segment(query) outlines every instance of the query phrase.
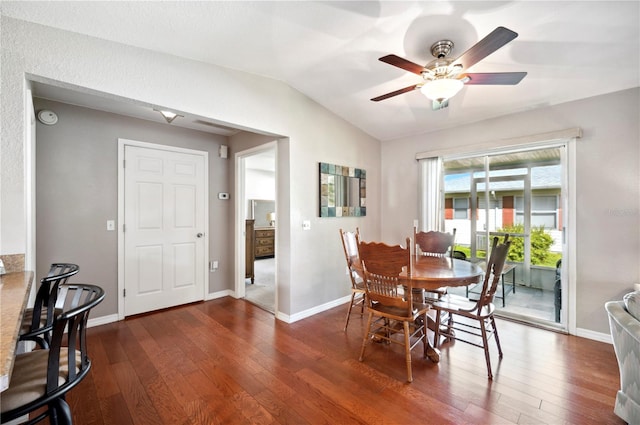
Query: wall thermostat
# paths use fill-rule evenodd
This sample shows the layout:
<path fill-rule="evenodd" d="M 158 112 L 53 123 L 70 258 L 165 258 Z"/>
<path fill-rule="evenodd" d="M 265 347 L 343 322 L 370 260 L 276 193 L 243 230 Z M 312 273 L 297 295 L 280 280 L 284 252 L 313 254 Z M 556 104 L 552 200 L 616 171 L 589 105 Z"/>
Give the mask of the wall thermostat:
<path fill-rule="evenodd" d="M 223 192 L 219 193 L 218 194 L 218 198 L 222 200 L 228 200 L 229 198 L 229 193 Z"/>
<path fill-rule="evenodd" d="M 48 125 L 53 125 L 57 123 L 58 121 L 58 116 L 53 111 L 49 110 L 42 110 L 38 112 L 37 117 L 39 121 L 43 124 Z"/>

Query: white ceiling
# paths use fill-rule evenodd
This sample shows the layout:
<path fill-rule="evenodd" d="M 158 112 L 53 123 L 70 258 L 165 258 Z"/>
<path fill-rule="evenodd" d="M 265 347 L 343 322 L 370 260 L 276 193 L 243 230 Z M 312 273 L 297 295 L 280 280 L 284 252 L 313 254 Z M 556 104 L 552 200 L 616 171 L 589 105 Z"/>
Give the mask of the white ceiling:
<path fill-rule="evenodd" d="M 507 1 L 499 2 L 421 1 L 310 2 L 306 1 L 209 2 L 98 2 L 94 1 L 54 2 L 1 1 L 0 5 L 3 15 L 114 41 L 282 80 L 379 140 L 390 140 L 512 113 L 640 86 L 640 1 Z M 381 56 L 394 54 L 423 65 L 433 59 L 428 49 L 436 40 L 449 39 L 456 43 L 450 56 L 457 57 L 499 25 L 520 33 L 518 38 L 470 68 L 470 72 L 498 72 L 525 71 L 529 73 L 520 84 L 513 86 L 465 86 L 445 110 L 433 111 L 430 103 L 418 90 L 376 103 L 369 100 L 373 97 L 420 82 L 419 76 L 378 61 Z M 35 91 L 42 96 L 69 102 L 134 116 L 138 113 L 150 115 L 147 119 L 162 120 L 145 105 L 130 104 L 124 99 L 99 99 L 88 95 L 74 100 L 73 93 L 39 85 Z M 232 129 L 211 127 L 215 117 L 186 117 L 173 123 L 231 135 Z"/>

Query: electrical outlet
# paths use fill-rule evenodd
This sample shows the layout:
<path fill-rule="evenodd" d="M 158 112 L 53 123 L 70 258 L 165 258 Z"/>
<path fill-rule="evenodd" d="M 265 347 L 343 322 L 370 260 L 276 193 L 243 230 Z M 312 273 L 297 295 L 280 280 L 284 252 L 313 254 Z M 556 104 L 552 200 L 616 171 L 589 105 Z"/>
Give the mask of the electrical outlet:
<path fill-rule="evenodd" d="M 305 220 L 302 222 L 302 226 L 303 230 L 310 230 L 311 226 L 310 222 L 309 220 Z"/>
<path fill-rule="evenodd" d="M 217 260 L 213 260 L 209 262 L 209 268 L 210 272 L 216 272 L 219 266 L 219 262 Z"/>

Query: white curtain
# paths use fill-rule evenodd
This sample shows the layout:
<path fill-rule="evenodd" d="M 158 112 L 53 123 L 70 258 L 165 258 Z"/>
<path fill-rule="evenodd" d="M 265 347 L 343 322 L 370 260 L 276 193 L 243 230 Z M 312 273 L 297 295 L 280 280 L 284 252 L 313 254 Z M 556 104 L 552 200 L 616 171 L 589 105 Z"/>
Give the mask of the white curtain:
<path fill-rule="evenodd" d="M 419 231 L 428 231 L 432 230 L 439 231 L 444 231 L 443 185 L 442 160 L 441 157 L 419 159 L 419 214 L 420 220 Z"/>

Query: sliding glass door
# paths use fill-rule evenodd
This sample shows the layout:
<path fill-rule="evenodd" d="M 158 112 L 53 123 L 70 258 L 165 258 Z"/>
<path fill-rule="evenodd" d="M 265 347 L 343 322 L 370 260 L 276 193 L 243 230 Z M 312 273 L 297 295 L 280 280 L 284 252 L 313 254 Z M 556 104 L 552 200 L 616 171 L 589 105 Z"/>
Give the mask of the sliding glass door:
<path fill-rule="evenodd" d="M 563 225 L 562 214 L 564 145 L 550 147 L 515 151 L 499 152 L 474 156 L 443 158 L 445 231 L 456 229 L 456 250 L 464 253 L 469 261 L 482 262 L 486 257 L 494 236 L 501 238 L 508 233 L 513 242 L 495 302 L 499 314 L 517 319 L 564 329 L 561 311 L 562 284 L 560 273 L 563 245 Z"/>

